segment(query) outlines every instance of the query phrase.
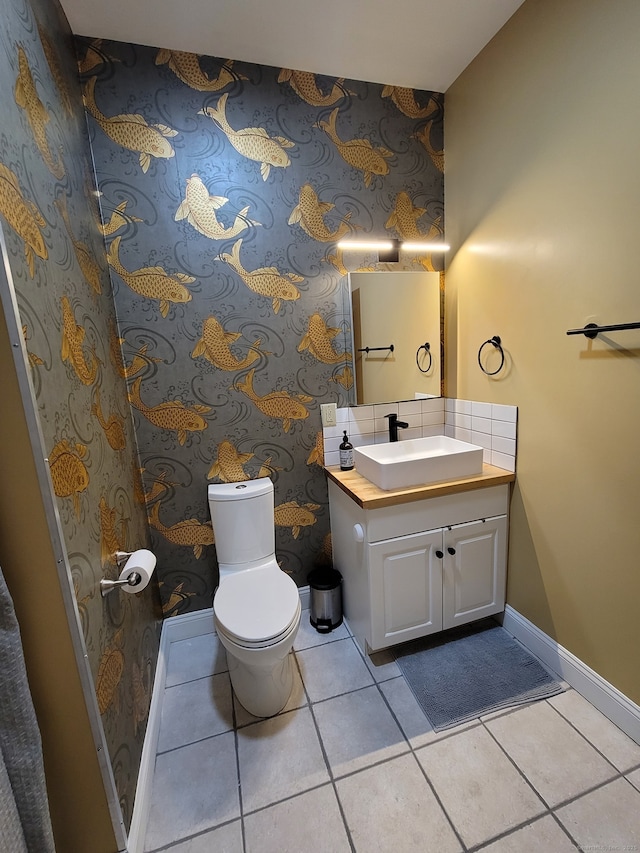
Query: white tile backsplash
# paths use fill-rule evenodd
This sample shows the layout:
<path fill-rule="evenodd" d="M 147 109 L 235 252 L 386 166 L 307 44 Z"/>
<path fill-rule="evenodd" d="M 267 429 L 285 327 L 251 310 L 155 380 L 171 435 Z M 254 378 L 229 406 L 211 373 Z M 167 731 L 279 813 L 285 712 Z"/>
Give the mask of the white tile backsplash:
<path fill-rule="evenodd" d="M 485 433 L 491 436 L 491 427 L 492 421 L 490 417 L 482 417 L 473 415 L 471 419 L 471 427 L 473 431 Z"/>
<path fill-rule="evenodd" d="M 471 412 L 473 416 L 488 418 L 490 419 L 492 416 L 492 404 L 480 402 L 472 401 L 471 406 Z"/>
<path fill-rule="evenodd" d="M 513 406 L 496 404 L 492 404 L 492 418 L 495 420 L 506 421 L 515 423 L 517 420 L 517 407 Z"/>
<path fill-rule="evenodd" d="M 394 412 L 398 414 L 400 419 L 409 423 L 409 427 L 399 431 L 399 440 L 438 435 L 445 435 L 482 446 L 484 462 L 515 472 L 517 424 L 517 407 L 449 398 L 424 399 L 353 407 L 338 408 L 336 414 L 337 426 L 322 429 L 325 442 L 325 465 L 339 465 L 339 453 L 337 447 L 342 439 L 344 429 L 355 447 L 388 442 L 389 438 L 387 414 Z"/>

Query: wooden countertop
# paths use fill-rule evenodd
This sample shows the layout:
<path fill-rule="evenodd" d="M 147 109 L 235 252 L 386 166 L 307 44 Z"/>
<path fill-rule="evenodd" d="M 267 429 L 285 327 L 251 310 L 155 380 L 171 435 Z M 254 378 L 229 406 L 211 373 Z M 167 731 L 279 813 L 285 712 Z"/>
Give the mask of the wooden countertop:
<path fill-rule="evenodd" d="M 341 471 L 339 466 L 326 466 L 325 470 L 329 478 L 363 509 L 376 509 L 431 498 L 454 494 L 513 482 L 515 478 L 515 473 L 484 463 L 482 473 L 468 478 L 443 481 L 399 490 L 382 490 L 358 473 L 355 469 L 350 471 Z"/>

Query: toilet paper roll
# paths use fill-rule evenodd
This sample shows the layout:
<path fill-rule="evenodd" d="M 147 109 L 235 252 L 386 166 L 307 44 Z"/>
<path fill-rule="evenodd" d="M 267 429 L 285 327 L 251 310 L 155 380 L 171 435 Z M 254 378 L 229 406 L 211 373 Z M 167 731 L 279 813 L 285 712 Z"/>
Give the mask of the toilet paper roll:
<path fill-rule="evenodd" d="M 128 593 L 137 593 L 143 590 L 148 585 L 156 565 L 156 556 L 149 550 L 143 548 L 132 553 L 121 572 L 119 578 L 121 580 L 127 580 L 134 573 L 138 575 L 140 579 L 136 584 L 124 584 L 121 588 Z"/>

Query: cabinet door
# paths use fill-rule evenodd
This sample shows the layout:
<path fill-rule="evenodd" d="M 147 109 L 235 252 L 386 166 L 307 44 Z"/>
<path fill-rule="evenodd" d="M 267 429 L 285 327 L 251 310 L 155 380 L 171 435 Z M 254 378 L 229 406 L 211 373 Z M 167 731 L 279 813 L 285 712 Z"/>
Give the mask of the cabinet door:
<path fill-rule="evenodd" d="M 501 612 L 505 602 L 507 523 L 506 515 L 452 527 L 444 531 L 443 602 L 443 629 L 448 628 Z"/>
<path fill-rule="evenodd" d="M 379 649 L 442 630 L 442 560 L 434 555 L 442 546 L 442 531 L 438 530 L 382 541 L 369 546 L 369 562 L 371 609 L 371 637 L 368 642 L 373 650 Z"/>

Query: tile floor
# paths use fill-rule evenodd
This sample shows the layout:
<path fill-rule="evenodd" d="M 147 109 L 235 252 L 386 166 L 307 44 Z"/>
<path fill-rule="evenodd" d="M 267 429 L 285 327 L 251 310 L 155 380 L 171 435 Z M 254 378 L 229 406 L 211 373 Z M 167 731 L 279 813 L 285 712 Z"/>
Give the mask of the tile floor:
<path fill-rule="evenodd" d="M 398 853 L 450 853 L 480 850 L 494 853 L 561 853 L 578 849 L 594 851 L 640 851 L 640 748 L 573 690 L 527 706 L 497 713 L 438 734 L 431 730 L 390 653 L 383 652 L 364 660 L 345 625 L 328 635 L 318 634 L 310 625 L 306 611 L 294 647 L 296 682 L 289 704 L 277 717 L 258 721 L 233 699 L 224 652 L 214 633 L 171 643 L 145 850 L 178 853 L 325 853 L 391 851 Z"/>

